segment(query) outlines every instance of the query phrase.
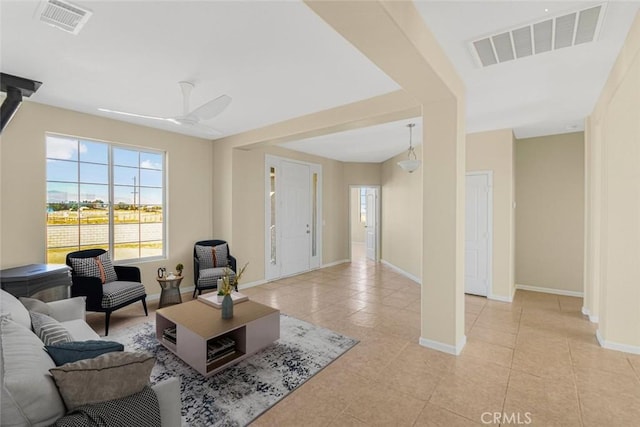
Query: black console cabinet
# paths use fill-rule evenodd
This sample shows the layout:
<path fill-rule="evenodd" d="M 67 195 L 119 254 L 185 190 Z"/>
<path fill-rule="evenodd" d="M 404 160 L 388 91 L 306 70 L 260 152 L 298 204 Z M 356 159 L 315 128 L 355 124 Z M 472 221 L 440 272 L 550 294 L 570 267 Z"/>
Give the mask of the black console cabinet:
<path fill-rule="evenodd" d="M 61 264 L 32 264 L 23 266 L 1 270 L 0 273 L 0 284 L 2 289 L 17 297 L 27 297 L 36 298 L 46 302 L 51 301 L 69 298 L 71 282 L 71 274 L 70 269 L 67 265 Z"/>

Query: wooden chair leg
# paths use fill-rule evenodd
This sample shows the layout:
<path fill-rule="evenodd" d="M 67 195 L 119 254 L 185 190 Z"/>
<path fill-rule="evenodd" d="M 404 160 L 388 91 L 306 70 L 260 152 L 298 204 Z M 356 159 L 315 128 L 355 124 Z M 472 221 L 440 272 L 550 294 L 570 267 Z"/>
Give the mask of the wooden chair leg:
<path fill-rule="evenodd" d="M 146 302 L 146 298 L 144 298 L 140 301 L 142 301 L 143 309 L 144 307 L 145 316 L 148 316 L 148 312 Z"/>
<path fill-rule="evenodd" d="M 111 311 L 106 311 L 105 314 L 105 336 L 108 336 L 110 319 Z"/>

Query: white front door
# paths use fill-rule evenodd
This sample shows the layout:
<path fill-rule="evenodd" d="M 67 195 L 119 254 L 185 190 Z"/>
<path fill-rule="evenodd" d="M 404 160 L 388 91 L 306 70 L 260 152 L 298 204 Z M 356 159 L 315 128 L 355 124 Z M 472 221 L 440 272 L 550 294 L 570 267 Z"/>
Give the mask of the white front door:
<path fill-rule="evenodd" d="M 281 257 L 281 275 L 286 276 L 310 270 L 311 230 L 311 222 L 310 169 L 309 165 L 292 162 L 283 161 L 281 177 L 282 204 Z"/>
<path fill-rule="evenodd" d="M 366 188 L 366 220 L 365 229 L 366 255 L 368 259 L 376 261 L 377 233 L 377 221 L 376 217 L 377 211 L 377 188 Z"/>
<path fill-rule="evenodd" d="M 466 177 L 466 193 L 465 252 L 465 293 L 487 296 L 489 287 L 490 261 L 491 217 L 491 207 L 490 200 L 492 199 L 491 176 L 491 172 L 469 173 Z"/>

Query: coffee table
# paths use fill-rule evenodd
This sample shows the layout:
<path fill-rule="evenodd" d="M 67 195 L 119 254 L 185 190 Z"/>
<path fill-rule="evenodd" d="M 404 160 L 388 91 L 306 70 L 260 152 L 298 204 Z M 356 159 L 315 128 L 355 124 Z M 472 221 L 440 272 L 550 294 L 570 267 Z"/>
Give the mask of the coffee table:
<path fill-rule="evenodd" d="M 234 305 L 234 316 L 230 319 L 221 319 L 221 310 L 197 300 L 187 302 L 156 310 L 156 337 L 163 345 L 204 376 L 209 376 L 231 365 L 236 363 L 268 346 L 280 338 L 280 313 L 277 309 L 252 301 L 241 302 Z M 223 341 L 227 336 L 235 341 L 234 352 L 209 362 L 207 360 L 208 345 Z M 175 342 L 163 332 L 169 328 L 175 328 Z"/>

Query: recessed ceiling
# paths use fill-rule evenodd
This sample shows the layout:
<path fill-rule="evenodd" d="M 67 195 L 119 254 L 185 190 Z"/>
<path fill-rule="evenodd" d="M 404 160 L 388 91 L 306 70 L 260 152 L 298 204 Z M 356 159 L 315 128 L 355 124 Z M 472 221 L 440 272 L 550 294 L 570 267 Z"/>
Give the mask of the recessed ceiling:
<path fill-rule="evenodd" d="M 182 98 L 178 82 L 185 80 L 196 83 L 191 98 L 192 109 L 223 93 L 234 99 L 227 111 L 204 123 L 217 129 L 225 136 L 397 90 L 399 86 L 332 29 L 302 2 L 138 1 L 77 1 L 73 3 L 92 12 L 91 18 L 77 36 L 40 22 L 38 13 L 39 1 L 1 1 L 0 57 L 3 72 L 42 81 L 42 88 L 27 102 L 36 102 L 202 137 L 210 136 L 170 123 L 123 117 L 113 117 L 96 109 L 103 108 L 153 116 L 172 117 L 182 113 Z"/>
<path fill-rule="evenodd" d="M 407 126 L 410 123 L 415 123 L 412 133 L 412 139 L 414 147 L 422 144 L 422 117 L 386 123 L 379 125 L 332 134 L 315 137 L 283 144 L 281 146 L 298 151 L 346 162 L 380 163 L 403 152 L 407 152 L 409 148 L 409 130 Z"/>

